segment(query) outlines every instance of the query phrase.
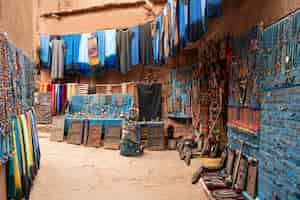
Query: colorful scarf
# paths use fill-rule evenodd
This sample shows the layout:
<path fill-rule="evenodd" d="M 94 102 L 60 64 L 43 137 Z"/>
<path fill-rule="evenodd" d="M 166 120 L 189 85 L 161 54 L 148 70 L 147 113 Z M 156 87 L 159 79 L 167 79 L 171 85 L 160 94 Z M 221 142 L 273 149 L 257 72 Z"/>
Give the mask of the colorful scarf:
<path fill-rule="evenodd" d="M 97 45 L 97 41 L 96 37 L 92 37 L 88 39 L 88 48 L 89 62 L 90 66 L 98 65 L 99 64 L 98 51 Z"/>

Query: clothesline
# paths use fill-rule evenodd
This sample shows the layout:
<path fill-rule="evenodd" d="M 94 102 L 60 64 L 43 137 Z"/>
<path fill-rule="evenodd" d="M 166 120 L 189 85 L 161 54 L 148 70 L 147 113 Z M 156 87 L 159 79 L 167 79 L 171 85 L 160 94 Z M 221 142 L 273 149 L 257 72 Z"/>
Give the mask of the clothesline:
<path fill-rule="evenodd" d="M 82 75 L 90 77 L 92 73 L 103 72 L 103 69 L 109 69 L 116 68 L 120 70 L 122 74 L 126 74 L 135 66 L 139 64 L 144 65 L 160 65 L 165 64 L 168 57 L 173 57 L 180 53 L 189 43 L 199 40 L 203 34 L 207 31 L 207 15 L 206 11 L 209 0 L 191 0 L 187 2 L 184 0 L 169 0 L 163 10 L 155 20 L 150 20 L 138 26 L 126 27 L 130 31 L 125 31 L 114 29 L 97 30 L 96 32 L 80 34 L 73 34 L 63 35 L 59 38 L 53 37 L 58 35 L 41 35 L 40 57 L 42 66 L 51 69 L 51 75 L 52 79 L 63 79 L 64 73 L 75 73 L 80 72 Z M 48 48 L 52 43 L 52 49 Z M 65 51 L 61 50 L 65 47 Z"/>

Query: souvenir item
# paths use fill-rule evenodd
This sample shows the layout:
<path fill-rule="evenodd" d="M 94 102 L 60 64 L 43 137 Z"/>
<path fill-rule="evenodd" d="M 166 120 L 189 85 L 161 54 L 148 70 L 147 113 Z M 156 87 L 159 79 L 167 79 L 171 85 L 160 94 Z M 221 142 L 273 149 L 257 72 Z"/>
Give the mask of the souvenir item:
<path fill-rule="evenodd" d="M 58 142 L 62 142 L 64 138 L 64 129 L 65 117 L 63 116 L 54 116 L 53 119 L 53 130 L 51 131 L 50 140 L 53 141 Z"/>
<path fill-rule="evenodd" d="M 226 174 L 228 175 L 232 175 L 233 170 L 233 166 L 235 158 L 235 151 L 231 149 L 231 150 L 228 151 L 228 155 L 226 165 Z"/>
<path fill-rule="evenodd" d="M 106 130 L 104 142 L 104 148 L 107 149 L 112 149 L 116 150 L 119 149 L 120 142 L 121 136 L 122 126 L 120 125 L 107 125 L 106 128 Z"/>
<path fill-rule="evenodd" d="M 88 133 L 87 146 L 92 147 L 100 147 L 101 145 L 102 128 L 102 125 L 100 124 L 90 124 L 89 127 Z"/>
<path fill-rule="evenodd" d="M 82 142 L 84 131 L 84 121 L 80 120 L 72 120 L 70 123 L 69 127 L 68 136 L 67 142 L 71 144 L 75 144 L 79 145 L 83 143 Z"/>
<path fill-rule="evenodd" d="M 244 141 L 240 141 L 240 148 L 238 154 L 238 156 L 235 162 L 235 164 L 233 172 L 233 187 L 236 182 L 238 176 L 238 172 L 240 165 L 240 163 L 242 156 L 244 145 Z"/>
<path fill-rule="evenodd" d="M 250 161 L 250 163 L 248 167 L 247 185 L 247 187 L 246 189 L 250 196 L 251 195 L 252 197 L 256 197 L 257 193 L 257 182 L 258 166 L 258 162 L 254 161 Z"/>
<path fill-rule="evenodd" d="M 38 124 L 51 124 L 52 122 L 52 116 L 51 105 L 36 105 L 35 108 L 36 116 L 36 120 Z"/>
<path fill-rule="evenodd" d="M 247 159 L 243 158 L 242 158 L 240 162 L 240 165 L 238 173 L 237 181 L 235 186 L 236 188 L 241 190 L 245 190 L 246 186 L 247 179 L 248 167 L 248 163 Z"/>
<path fill-rule="evenodd" d="M 165 141 L 164 128 L 163 124 L 161 125 L 150 125 L 148 126 L 149 130 L 148 136 L 147 147 L 150 150 L 164 150 L 165 148 Z"/>
<path fill-rule="evenodd" d="M 87 144 L 88 135 L 89 127 L 89 120 L 85 119 L 87 120 L 84 120 L 84 126 L 83 130 L 84 128 L 83 135 L 82 144 L 85 145 Z"/>

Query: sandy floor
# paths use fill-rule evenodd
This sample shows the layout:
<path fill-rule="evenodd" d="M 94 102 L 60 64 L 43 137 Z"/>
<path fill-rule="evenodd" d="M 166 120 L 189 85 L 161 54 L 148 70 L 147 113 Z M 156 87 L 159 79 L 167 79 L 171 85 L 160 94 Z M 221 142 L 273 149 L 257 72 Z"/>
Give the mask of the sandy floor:
<path fill-rule="evenodd" d="M 157 152 L 147 151 L 143 157 L 137 158 L 129 158 L 120 156 L 118 151 L 90 148 L 62 143 L 50 142 L 48 138 L 40 138 L 42 154 L 42 165 L 38 176 L 35 181 L 31 196 L 31 200 L 90 200 L 98 199 L 105 200 L 188 200 L 205 200 L 202 189 L 199 185 L 192 185 L 190 181 L 192 174 L 199 164 L 198 160 L 193 162 L 191 167 L 186 167 L 183 161 L 179 160 L 177 151 L 167 151 Z"/>

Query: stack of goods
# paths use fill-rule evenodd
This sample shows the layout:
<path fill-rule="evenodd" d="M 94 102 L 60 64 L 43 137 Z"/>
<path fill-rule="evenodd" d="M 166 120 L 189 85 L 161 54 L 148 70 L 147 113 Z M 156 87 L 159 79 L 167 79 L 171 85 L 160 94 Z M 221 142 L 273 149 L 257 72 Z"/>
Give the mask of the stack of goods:
<path fill-rule="evenodd" d="M 165 141 L 164 127 L 164 123 L 160 122 L 154 123 L 156 122 L 151 122 L 153 123 L 147 123 L 148 133 L 147 138 L 147 142 L 145 147 L 149 149 L 150 150 L 163 150 L 165 149 L 166 139 Z"/>
<path fill-rule="evenodd" d="M 122 126 L 120 125 L 108 125 L 106 128 L 105 138 L 104 143 L 104 148 L 107 149 L 111 149 L 115 150 L 119 149 L 121 136 L 122 128 Z"/>
<path fill-rule="evenodd" d="M 35 96 L 35 108 L 37 120 L 38 125 L 39 124 L 51 124 L 52 122 L 52 113 L 51 108 L 52 94 L 50 93 L 36 93 Z"/>
<path fill-rule="evenodd" d="M 51 93 L 52 95 L 52 114 L 55 115 L 59 114 L 64 112 L 67 104 L 71 101 L 72 97 L 78 95 L 84 95 L 91 94 L 95 93 L 95 88 L 87 84 L 71 83 L 68 83 L 64 84 L 42 84 L 40 90 L 43 93 Z"/>
<path fill-rule="evenodd" d="M 83 137 L 84 133 L 84 125 L 85 125 L 84 121 L 80 120 L 72 120 L 70 123 L 68 133 L 68 137 L 67 142 L 71 144 L 75 144 L 79 145 L 82 144 Z"/>
<path fill-rule="evenodd" d="M 63 84 L 53 84 L 52 87 L 52 111 L 53 115 L 59 114 L 63 112 L 64 112 L 64 108 L 66 103 L 66 95 L 67 93 L 66 89 L 67 89 L 65 85 Z"/>
<path fill-rule="evenodd" d="M 139 64 L 147 65 L 152 64 L 164 64 L 169 56 L 174 56 L 187 46 L 189 42 L 196 42 L 207 30 L 208 24 L 207 22 L 208 16 L 215 16 L 215 7 L 219 11 L 220 1 L 216 2 L 211 0 L 168 0 L 161 14 L 153 21 L 139 26 L 116 30 L 100 30 L 93 33 L 74 34 L 57 36 L 58 35 L 42 35 L 40 38 L 40 62 L 42 66 L 51 70 L 52 79 L 63 79 L 64 75 L 78 73 L 83 76 L 91 76 L 92 73 L 101 73 L 105 69 L 118 68 L 125 75 L 132 67 Z"/>
<path fill-rule="evenodd" d="M 102 125 L 100 124 L 89 124 L 85 126 L 86 128 L 84 138 L 83 144 L 84 144 L 89 147 L 99 147 L 101 146 L 102 138 Z"/>
<path fill-rule="evenodd" d="M 26 55 L 20 50 L 15 47 L 7 38 L 5 34 L 0 34 L 0 111 L 0 164 L 7 164 L 7 183 L 8 189 L 7 193 L 9 199 L 21 199 L 21 197 L 25 197 L 29 199 L 30 188 L 32 184 L 33 177 L 36 175 L 39 164 L 40 156 L 35 116 L 34 113 L 31 109 L 33 107 L 34 95 L 34 65 Z"/>
<path fill-rule="evenodd" d="M 52 141 L 61 142 L 64 140 L 64 130 L 65 116 L 63 115 L 59 116 L 53 116 L 53 126 L 51 132 L 50 140 Z"/>
<path fill-rule="evenodd" d="M 191 118 L 191 105 L 192 83 L 192 68 L 190 67 L 183 68 L 185 67 L 174 70 L 172 70 L 170 74 L 170 78 L 168 84 L 168 116 L 174 118 Z"/>
<path fill-rule="evenodd" d="M 79 115 L 84 117 L 91 117 L 112 118 L 110 119 L 116 118 L 120 118 L 120 114 L 126 114 L 132 106 L 133 102 L 132 95 L 126 94 L 97 94 L 93 95 L 87 95 L 73 96 L 69 108 L 69 116 L 75 116 Z"/>

